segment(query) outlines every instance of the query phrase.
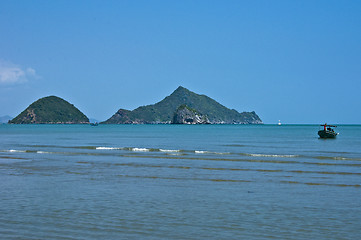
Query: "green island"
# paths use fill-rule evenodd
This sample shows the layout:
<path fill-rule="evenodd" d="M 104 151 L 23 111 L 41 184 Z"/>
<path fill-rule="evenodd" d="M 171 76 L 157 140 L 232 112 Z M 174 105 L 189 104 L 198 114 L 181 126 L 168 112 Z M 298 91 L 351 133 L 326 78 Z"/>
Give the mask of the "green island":
<path fill-rule="evenodd" d="M 202 123 L 213 124 L 262 124 L 262 121 L 255 112 L 244 112 L 240 113 L 233 109 L 229 109 L 216 101 L 205 95 L 199 95 L 181 86 L 179 86 L 172 94 L 156 104 L 139 107 L 132 111 L 123 109 L 119 109 L 113 116 L 104 122 L 101 123 L 106 124 L 169 124 L 173 123 L 174 115 L 179 107 L 183 105 L 196 112 L 200 115 L 206 117 L 208 121 L 202 121 Z"/>
<path fill-rule="evenodd" d="M 73 105 L 66 101 L 58 97 L 54 96 L 48 96 L 38 100 L 33 103 L 16 117 L 7 123 L 14 124 L 80 124 L 89 123 L 89 119 L 80 111 Z"/>

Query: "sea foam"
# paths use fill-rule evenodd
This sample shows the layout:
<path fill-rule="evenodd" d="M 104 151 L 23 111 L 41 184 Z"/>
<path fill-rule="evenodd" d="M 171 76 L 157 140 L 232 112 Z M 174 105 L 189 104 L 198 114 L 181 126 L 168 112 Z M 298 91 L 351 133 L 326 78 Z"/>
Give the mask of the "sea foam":
<path fill-rule="evenodd" d="M 109 147 L 96 147 L 96 150 L 118 150 L 121 148 Z"/>
<path fill-rule="evenodd" d="M 172 152 L 170 153 L 175 152 L 180 152 L 180 150 L 176 150 L 164 149 L 159 149 L 160 152 Z"/>
<path fill-rule="evenodd" d="M 138 152 L 148 152 L 151 150 L 147 148 L 133 148 L 130 150 Z"/>
<path fill-rule="evenodd" d="M 254 157 L 272 157 L 287 158 L 294 158 L 299 156 L 297 155 L 287 155 L 271 154 L 246 154 L 246 155 Z"/>
<path fill-rule="evenodd" d="M 205 151 L 195 150 L 194 152 L 197 154 L 202 154 L 209 153 L 211 152 Z"/>
<path fill-rule="evenodd" d="M 21 150 L 17 150 L 12 149 L 8 150 L 8 152 L 15 153 L 16 152 L 20 153 L 24 153 L 27 151 Z"/>

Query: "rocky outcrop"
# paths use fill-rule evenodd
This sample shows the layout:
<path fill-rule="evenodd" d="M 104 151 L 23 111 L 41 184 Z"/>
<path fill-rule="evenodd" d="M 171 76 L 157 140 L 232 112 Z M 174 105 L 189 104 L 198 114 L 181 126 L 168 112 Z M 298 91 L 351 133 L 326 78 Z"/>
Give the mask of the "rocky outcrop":
<path fill-rule="evenodd" d="M 191 108 L 186 105 L 181 105 L 174 114 L 172 123 L 175 124 L 208 124 L 210 123 L 207 117 L 206 116 L 201 114 L 194 109 Z"/>
<path fill-rule="evenodd" d="M 122 123 L 126 124 L 130 124 L 134 123 L 129 119 L 129 116 L 128 116 L 131 111 L 123 109 L 119 109 L 112 117 L 113 118 L 109 119 L 107 123 L 110 124 L 116 124 L 121 121 Z"/>

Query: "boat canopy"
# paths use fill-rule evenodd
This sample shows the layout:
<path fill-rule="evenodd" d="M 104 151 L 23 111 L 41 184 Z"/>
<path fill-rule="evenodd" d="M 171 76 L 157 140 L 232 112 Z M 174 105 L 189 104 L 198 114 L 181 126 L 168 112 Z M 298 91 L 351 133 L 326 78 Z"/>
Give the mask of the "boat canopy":
<path fill-rule="evenodd" d="M 322 124 L 319 126 L 323 126 L 334 127 L 338 127 L 334 125 Z"/>

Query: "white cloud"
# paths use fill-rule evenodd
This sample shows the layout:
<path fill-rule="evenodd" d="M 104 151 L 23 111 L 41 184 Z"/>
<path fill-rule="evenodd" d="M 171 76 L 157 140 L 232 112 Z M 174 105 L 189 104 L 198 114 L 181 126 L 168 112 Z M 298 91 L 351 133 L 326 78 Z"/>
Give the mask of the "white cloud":
<path fill-rule="evenodd" d="M 27 82 L 30 78 L 34 78 L 37 77 L 36 72 L 34 69 L 29 67 L 25 69 L 23 69 L 19 66 L 7 61 L 5 61 L 0 59 L 0 84 L 11 84 L 22 83 Z"/>
<path fill-rule="evenodd" d="M 32 67 L 31 69 L 30 67 L 26 69 L 26 71 L 27 75 L 32 76 L 36 77 L 34 76 L 36 76 L 36 72 Z"/>

